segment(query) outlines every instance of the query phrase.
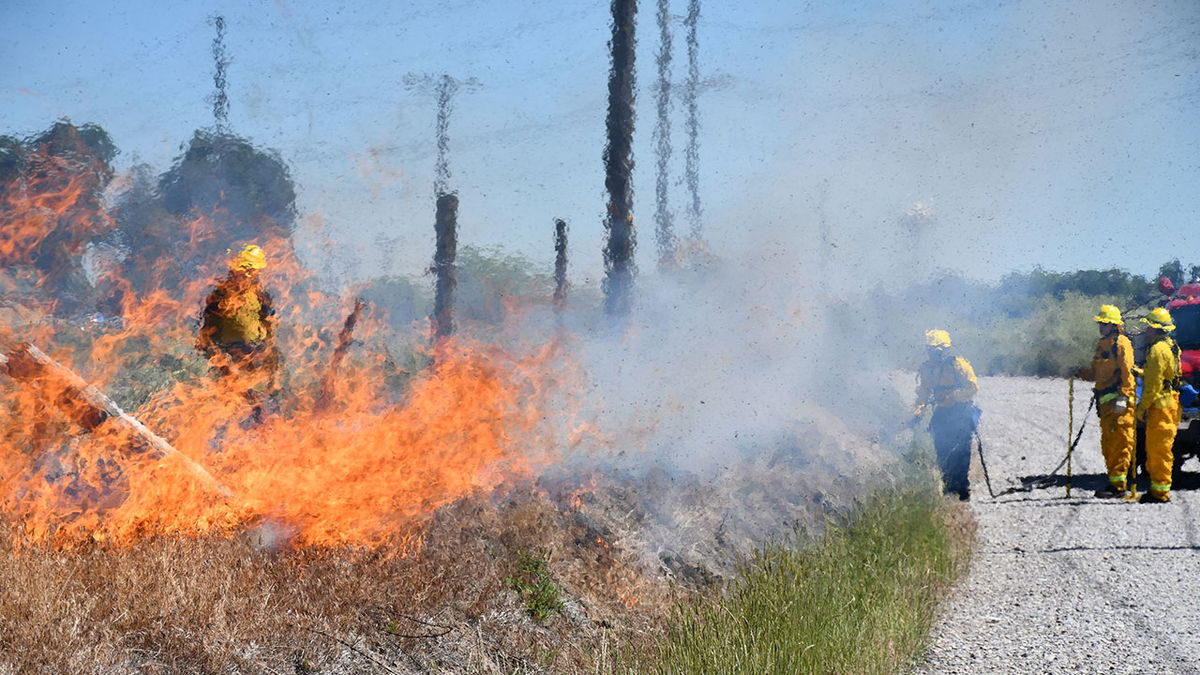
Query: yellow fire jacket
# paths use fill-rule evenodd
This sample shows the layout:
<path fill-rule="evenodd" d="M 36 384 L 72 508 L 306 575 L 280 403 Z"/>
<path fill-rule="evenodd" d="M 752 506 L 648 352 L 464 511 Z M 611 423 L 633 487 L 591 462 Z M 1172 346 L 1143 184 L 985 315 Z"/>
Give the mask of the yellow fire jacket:
<path fill-rule="evenodd" d="M 199 341 L 201 348 L 207 351 L 214 347 L 222 347 L 239 344 L 249 347 L 261 347 L 273 342 L 274 312 L 270 295 L 255 281 L 230 277 L 221 282 L 208 297 L 202 318 Z"/>
<path fill-rule="evenodd" d="M 1131 341 L 1123 334 L 1118 333 L 1113 337 L 1101 338 L 1098 342 L 1092 362 L 1092 367 L 1094 374 L 1094 392 L 1099 406 L 1110 403 L 1120 396 L 1124 396 L 1131 403 L 1136 395 L 1136 382 L 1134 372 L 1133 349 Z"/>
<path fill-rule="evenodd" d="M 929 360 L 918 370 L 917 404 L 931 403 L 939 408 L 971 401 L 979 389 L 977 379 L 972 367 L 966 359 L 957 356 L 950 358 Z"/>
<path fill-rule="evenodd" d="M 1181 375 L 1181 367 L 1178 347 L 1170 337 L 1164 336 L 1152 344 L 1149 350 L 1144 368 L 1142 397 L 1137 406 L 1137 416 L 1141 419 L 1150 408 L 1164 408 L 1168 409 L 1179 406 L 1178 385 Z"/>

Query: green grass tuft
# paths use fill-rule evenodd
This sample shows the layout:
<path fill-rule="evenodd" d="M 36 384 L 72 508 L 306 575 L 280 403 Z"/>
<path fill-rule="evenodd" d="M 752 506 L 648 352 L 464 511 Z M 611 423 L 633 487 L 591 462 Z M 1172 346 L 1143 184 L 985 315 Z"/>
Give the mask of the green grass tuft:
<path fill-rule="evenodd" d="M 517 573 L 506 581 L 508 586 L 520 596 L 530 616 L 539 623 L 544 622 L 552 613 L 561 613 L 564 609 L 561 590 L 552 581 L 547 560 L 544 556 L 526 551 L 520 551 L 517 556 Z"/>
<path fill-rule="evenodd" d="M 893 673 L 920 657 L 942 593 L 964 567 L 969 536 L 957 536 L 941 497 L 929 488 L 888 490 L 867 500 L 844 527 L 831 528 L 819 541 L 768 546 L 745 564 L 725 595 L 678 607 L 665 635 L 650 653 L 649 670 L 666 673 Z"/>

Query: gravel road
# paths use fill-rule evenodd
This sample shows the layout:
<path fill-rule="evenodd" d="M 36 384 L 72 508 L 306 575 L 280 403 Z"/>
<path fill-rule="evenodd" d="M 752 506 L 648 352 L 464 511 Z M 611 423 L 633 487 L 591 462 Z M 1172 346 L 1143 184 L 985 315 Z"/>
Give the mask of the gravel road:
<path fill-rule="evenodd" d="M 1073 460 L 1074 474 L 1072 497 L 1065 498 L 1065 480 L 1057 479 L 1052 487 L 988 498 L 977 456 L 973 459 L 971 508 L 979 526 L 979 543 L 970 570 L 941 611 L 922 673 L 1200 673 L 1200 541 L 1197 523 L 1200 483 L 1199 466 L 1191 459 L 1169 505 L 1152 505 L 1093 499 L 1092 493 L 1106 483 L 1095 416 L 1092 412 Z M 982 379 L 978 402 L 984 413 L 980 428 L 988 467 L 997 493 L 1049 472 L 1065 454 L 1067 384 L 1065 380 L 999 377 Z M 1076 388 L 1076 424 L 1081 423 L 1090 395 L 1086 381 Z"/>

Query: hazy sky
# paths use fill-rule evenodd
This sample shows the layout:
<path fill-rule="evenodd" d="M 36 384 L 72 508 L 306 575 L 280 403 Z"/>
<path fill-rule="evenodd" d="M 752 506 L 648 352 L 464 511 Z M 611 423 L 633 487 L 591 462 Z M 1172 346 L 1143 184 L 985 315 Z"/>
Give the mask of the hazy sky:
<path fill-rule="evenodd" d="M 1200 263 L 1200 67 L 1200 2 L 1137 0 L 830 2 L 704 0 L 699 32 L 702 74 L 713 83 L 701 96 L 701 163 L 706 232 L 721 251 L 755 246 L 777 260 L 836 270 L 870 268 L 891 276 L 941 266 L 985 278 L 1037 264 L 1056 269 L 1120 266 L 1147 274 L 1171 256 Z M 594 280 L 600 268 L 608 3 L 597 1 L 303 2 L 299 0 L 64 2 L 4 0 L 0 7 L 7 40 L 0 42 L 0 133 L 35 134 L 60 117 L 105 126 L 121 149 L 120 168 L 144 161 L 162 171 L 197 127 L 212 124 L 211 14 L 226 16 L 232 129 L 281 153 L 294 172 L 305 217 L 322 219 L 341 247 L 332 254 L 361 278 L 385 271 L 419 274 L 432 256 L 433 100 L 402 85 L 406 72 L 478 77 L 480 89 L 459 95 L 451 124 L 452 185 L 461 192 L 462 243 L 503 246 L 548 264 L 552 259 L 552 219 L 560 216 L 572 222 L 573 277 Z M 653 87 L 658 39 L 653 3 L 642 0 L 639 19 L 636 202 L 641 267 L 653 273 Z M 673 205 L 682 231 L 683 109 L 674 107 Z M 672 0 L 676 84 L 686 75 L 682 19 L 687 1 Z"/>

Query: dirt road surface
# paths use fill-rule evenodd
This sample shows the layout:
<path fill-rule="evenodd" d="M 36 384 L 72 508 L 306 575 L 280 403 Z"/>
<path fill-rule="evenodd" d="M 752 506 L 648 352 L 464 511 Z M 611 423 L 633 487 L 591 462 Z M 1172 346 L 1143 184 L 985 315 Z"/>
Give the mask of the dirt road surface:
<path fill-rule="evenodd" d="M 977 550 L 970 570 L 941 611 L 922 673 L 1200 673 L 1200 541 L 1197 522 L 1200 512 L 1200 465 L 1190 459 L 1170 504 L 1157 505 L 1097 500 L 1091 494 L 1106 483 L 1095 416 L 1092 412 L 1075 455 L 1072 497 L 1065 498 L 1065 479 L 1055 479 L 1051 487 L 989 498 L 976 455 L 972 469 L 972 510 L 979 524 Z M 981 427 L 986 459 L 997 494 L 1049 473 L 1065 454 L 1067 426 L 1067 383 L 1064 379 L 982 378 L 978 402 L 984 412 Z M 1081 382 L 1075 394 L 1076 425 L 1081 422 L 1089 400 L 1089 383 Z"/>

